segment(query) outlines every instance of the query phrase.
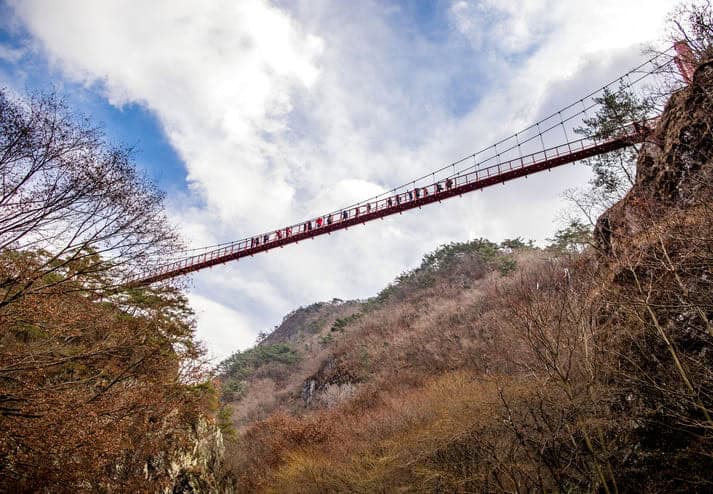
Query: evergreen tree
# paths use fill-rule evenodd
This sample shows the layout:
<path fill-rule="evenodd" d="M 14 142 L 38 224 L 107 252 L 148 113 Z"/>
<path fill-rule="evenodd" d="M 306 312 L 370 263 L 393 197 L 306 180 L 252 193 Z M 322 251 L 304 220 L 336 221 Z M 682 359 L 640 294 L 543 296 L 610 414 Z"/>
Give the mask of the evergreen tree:
<path fill-rule="evenodd" d="M 618 91 L 612 91 L 605 87 L 602 96 L 593 99 L 600 107 L 594 116 L 583 120 L 584 125 L 574 130 L 585 137 L 597 140 L 604 140 L 612 137 L 619 133 L 623 127 L 633 122 L 640 122 L 650 117 L 654 106 L 651 99 L 637 95 L 622 82 Z M 590 183 L 593 192 L 602 198 L 605 203 L 609 204 L 623 196 L 634 183 L 636 174 L 635 163 L 641 146 L 632 146 L 590 158 L 584 162 L 593 169 L 594 175 Z"/>

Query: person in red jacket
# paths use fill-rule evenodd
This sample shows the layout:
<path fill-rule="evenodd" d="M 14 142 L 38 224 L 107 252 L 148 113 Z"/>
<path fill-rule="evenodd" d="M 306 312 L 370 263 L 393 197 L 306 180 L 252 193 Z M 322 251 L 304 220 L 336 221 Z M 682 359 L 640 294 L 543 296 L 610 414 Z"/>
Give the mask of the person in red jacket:
<path fill-rule="evenodd" d="M 316 226 L 321 228 L 323 221 L 322 217 L 320 217 L 316 219 Z"/>

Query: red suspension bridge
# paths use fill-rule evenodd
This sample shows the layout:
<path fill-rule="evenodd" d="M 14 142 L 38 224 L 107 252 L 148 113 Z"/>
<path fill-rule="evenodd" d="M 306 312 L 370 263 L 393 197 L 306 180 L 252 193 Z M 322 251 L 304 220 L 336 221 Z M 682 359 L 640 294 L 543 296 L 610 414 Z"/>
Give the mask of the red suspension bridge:
<path fill-rule="evenodd" d="M 685 83 L 690 83 L 694 72 L 693 56 L 685 43 L 677 43 L 673 48 L 677 55 L 671 55 L 671 50 L 657 55 L 610 83 L 528 127 L 488 147 L 401 186 L 361 202 L 284 227 L 233 242 L 187 251 L 185 256 L 150 268 L 129 282 L 133 286 L 144 285 L 175 277 L 339 230 L 438 202 L 470 192 L 644 142 L 651 137 L 659 118 L 652 117 L 622 125 L 605 138 L 589 137 L 573 139 L 578 124 L 601 108 L 602 95 L 635 90 L 651 77 L 666 71 L 675 63 Z"/>

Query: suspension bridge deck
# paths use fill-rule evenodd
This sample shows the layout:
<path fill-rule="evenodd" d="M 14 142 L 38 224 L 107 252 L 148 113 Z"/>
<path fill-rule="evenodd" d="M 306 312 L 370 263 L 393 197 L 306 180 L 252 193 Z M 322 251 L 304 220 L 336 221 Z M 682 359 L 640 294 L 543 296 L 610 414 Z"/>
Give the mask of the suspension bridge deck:
<path fill-rule="evenodd" d="M 456 175 L 371 202 L 367 202 L 323 216 L 314 218 L 267 233 L 245 239 L 160 266 L 136 279 L 129 282 L 131 286 L 145 285 L 250 256 L 273 249 L 403 212 L 505 182 L 643 142 L 650 136 L 657 122 L 655 118 L 622 127 L 615 136 L 601 141 L 582 139 L 572 141 L 534 153 L 522 156 L 466 173 Z"/>

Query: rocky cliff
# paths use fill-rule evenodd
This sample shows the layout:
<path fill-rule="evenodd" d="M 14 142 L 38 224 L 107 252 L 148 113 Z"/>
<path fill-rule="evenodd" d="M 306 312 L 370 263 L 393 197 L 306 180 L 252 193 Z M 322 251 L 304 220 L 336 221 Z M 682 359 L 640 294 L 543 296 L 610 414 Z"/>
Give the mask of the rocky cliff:
<path fill-rule="evenodd" d="M 652 218 L 661 217 L 672 209 L 683 210 L 701 202 L 700 194 L 707 194 L 713 175 L 713 135 L 711 131 L 713 124 L 713 60 L 700 65 L 696 71 L 691 85 L 687 86 L 673 94 L 667 104 L 655 132 L 644 145 L 637 160 L 637 171 L 635 184 L 624 199 L 608 210 L 599 218 L 595 234 L 597 243 L 603 252 L 616 256 L 622 254 L 635 238 L 644 231 Z"/>

